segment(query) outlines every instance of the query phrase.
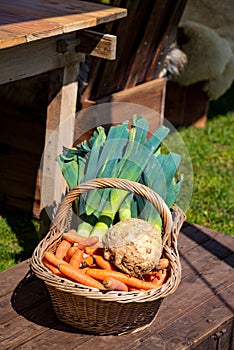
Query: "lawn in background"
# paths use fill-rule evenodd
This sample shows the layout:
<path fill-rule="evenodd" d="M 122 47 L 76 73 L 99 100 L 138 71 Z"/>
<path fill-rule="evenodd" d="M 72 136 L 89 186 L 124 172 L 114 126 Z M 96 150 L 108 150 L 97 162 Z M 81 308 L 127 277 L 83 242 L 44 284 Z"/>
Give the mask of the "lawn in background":
<path fill-rule="evenodd" d="M 193 164 L 194 180 L 194 185 L 192 198 L 189 209 L 186 214 L 188 222 L 195 223 L 222 232 L 229 234 L 234 235 L 234 183 L 233 179 L 234 173 L 234 113 L 226 113 L 228 114 L 215 117 L 208 120 L 207 125 L 205 129 L 201 129 L 193 127 L 183 128 L 179 130 L 180 134 L 184 141 L 188 150 Z"/>

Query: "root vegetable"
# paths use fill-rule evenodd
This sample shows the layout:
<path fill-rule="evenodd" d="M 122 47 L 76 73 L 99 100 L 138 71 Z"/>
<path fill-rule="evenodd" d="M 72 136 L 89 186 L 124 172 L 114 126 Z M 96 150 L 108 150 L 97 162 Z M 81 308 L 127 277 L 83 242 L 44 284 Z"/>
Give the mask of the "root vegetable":
<path fill-rule="evenodd" d="M 104 287 L 108 290 L 119 291 L 123 291 L 127 292 L 128 290 L 128 288 L 126 284 L 112 277 L 106 278 L 103 282 Z"/>
<path fill-rule="evenodd" d="M 161 234 L 151 223 L 135 218 L 132 218 L 123 220 L 112 226 L 104 236 L 102 240 L 104 251 L 104 257 L 125 273 L 129 274 L 130 276 L 141 277 L 149 272 L 158 266 L 160 258 L 162 254 L 162 239 Z"/>

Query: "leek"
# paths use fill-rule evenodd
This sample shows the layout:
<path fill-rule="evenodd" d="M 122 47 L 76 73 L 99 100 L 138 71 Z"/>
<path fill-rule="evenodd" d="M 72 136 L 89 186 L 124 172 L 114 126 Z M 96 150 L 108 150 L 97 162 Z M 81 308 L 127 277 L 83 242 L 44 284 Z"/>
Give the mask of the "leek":
<path fill-rule="evenodd" d="M 180 156 L 174 153 L 165 154 L 161 154 L 161 146 L 162 142 L 169 132 L 168 128 L 162 126 L 155 131 L 151 137 L 147 138 L 148 132 L 148 121 L 142 116 L 138 117 L 134 114 L 131 124 L 127 121 L 119 125 L 112 126 L 107 133 L 102 126 L 97 127 L 90 139 L 80 143 L 74 148 L 69 149 L 64 147 L 62 154 L 57 157 L 58 162 L 62 173 L 70 189 L 83 182 L 95 178 L 122 178 L 142 183 L 156 191 L 165 201 L 169 208 L 175 202 L 180 190 L 182 180 L 177 182 L 175 177 L 180 161 Z M 139 217 L 152 223 L 159 229 L 161 224 L 160 217 L 156 209 L 151 203 L 136 195 L 127 191 L 115 189 L 102 189 L 94 190 L 80 196 L 76 203 L 79 207 L 79 218 L 83 221 L 78 227 L 79 233 L 85 236 L 94 235 L 103 236 L 111 225 L 117 220 L 121 220 L 132 217 Z"/>

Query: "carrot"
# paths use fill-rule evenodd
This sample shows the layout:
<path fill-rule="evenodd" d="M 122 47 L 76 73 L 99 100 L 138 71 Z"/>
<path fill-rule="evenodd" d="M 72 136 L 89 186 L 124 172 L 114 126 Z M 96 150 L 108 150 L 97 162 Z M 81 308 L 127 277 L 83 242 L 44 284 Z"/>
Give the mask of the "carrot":
<path fill-rule="evenodd" d="M 80 268 L 81 263 L 83 259 L 83 257 L 84 251 L 81 249 L 77 249 L 72 256 L 69 262 L 70 266 L 74 267 L 78 269 Z"/>
<path fill-rule="evenodd" d="M 81 264 L 84 269 L 84 267 L 88 267 L 92 265 L 93 265 L 94 261 L 93 257 L 92 256 L 88 256 L 84 258 L 83 259 L 83 260 Z"/>
<path fill-rule="evenodd" d="M 73 245 L 68 249 L 66 256 L 65 257 L 65 261 L 69 262 L 72 256 L 78 248 L 79 247 L 77 247 Z"/>
<path fill-rule="evenodd" d="M 99 289 L 100 290 L 104 290 L 105 288 L 102 283 L 101 283 L 95 279 L 78 270 L 67 264 L 62 263 L 58 265 L 58 267 L 61 273 L 69 279 L 87 286 Z"/>
<path fill-rule="evenodd" d="M 63 237 L 68 241 L 71 243 L 78 243 L 85 247 L 88 246 L 92 246 L 100 241 L 98 236 L 86 237 L 79 235 L 75 230 L 71 230 L 63 234 Z"/>
<path fill-rule="evenodd" d="M 99 241 L 99 237 L 97 236 L 91 236 L 93 237 L 89 237 L 79 242 L 82 244 L 86 247 L 89 247 L 94 245 L 98 243 Z"/>
<path fill-rule="evenodd" d="M 56 267 L 48 261 L 46 260 L 48 259 L 43 258 L 42 261 L 45 266 L 54 274 L 60 277 L 63 276 L 62 274 L 57 267 Z"/>
<path fill-rule="evenodd" d="M 161 258 L 159 264 L 161 269 L 165 269 L 169 267 L 169 260 L 166 258 Z"/>
<path fill-rule="evenodd" d="M 102 269 L 87 268 L 86 273 L 87 274 L 92 277 L 102 281 L 110 277 L 112 277 L 124 283 L 129 286 L 134 287 L 138 289 L 145 289 L 143 290 L 155 289 L 156 285 L 151 282 L 147 282 L 143 280 L 141 280 L 135 277 L 130 276 L 118 271 L 110 271 Z"/>
<path fill-rule="evenodd" d="M 84 249 L 86 254 L 91 255 L 95 255 L 93 254 L 100 255 L 102 256 L 103 254 L 103 248 L 102 248 L 97 245 L 93 246 L 88 246 L 90 247 L 86 246 Z"/>
<path fill-rule="evenodd" d="M 99 255 L 93 255 L 94 258 L 97 265 L 103 269 L 111 271 L 115 271 L 117 269 L 112 264 L 103 257 Z"/>
<path fill-rule="evenodd" d="M 85 247 L 86 246 L 81 243 L 75 242 L 73 243 L 74 247 L 75 247 L 79 249 L 84 249 Z"/>
<path fill-rule="evenodd" d="M 106 289 L 109 290 L 123 291 L 127 292 L 128 290 L 128 288 L 126 284 L 112 277 L 106 278 L 108 279 L 103 280 L 103 284 Z"/>
<path fill-rule="evenodd" d="M 48 251 L 44 254 L 44 258 L 50 263 L 56 267 L 61 263 L 67 264 L 64 260 L 59 258 L 54 254 L 50 251 Z"/>
<path fill-rule="evenodd" d="M 72 243 L 77 242 L 81 242 L 83 240 L 87 238 L 87 237 L 82 236 L 77 233 L 76 230 L 72 229 L 67 232 L 64 232 L 62 236 L 67 240 Z"/>
<path fill-rule="evenodd" d="M 71 243 L 69 242 L 65 239 L 63 239 L 58 246 L 56 250 L 55 254 L 57 258 L 62 259 L 65 257 L 68 250 L 71 246 Z"/>
<path fill-rule="evenodd" d="M 168 276 L 168 274 L 167 270 L 163 269 L 165 270 L 159 270 L 157 275 L 156 276 L 153 280 L 152 283 L 157 287 L 161 286 L 164 282 L 165 283 Z"/>

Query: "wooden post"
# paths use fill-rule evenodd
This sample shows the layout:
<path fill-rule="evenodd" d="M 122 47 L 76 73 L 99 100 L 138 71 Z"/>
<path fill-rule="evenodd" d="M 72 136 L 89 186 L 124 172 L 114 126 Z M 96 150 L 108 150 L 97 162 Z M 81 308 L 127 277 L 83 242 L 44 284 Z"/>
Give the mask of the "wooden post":
<path fill-rule="evenodd" d="M 46 212 L 47 216 L 52 219 L 60 202 L 66 191 L 66 184 L 63 178 L 58 164 L 56 160 L 57 155 L 61 154 L 63 146 L 71 147 L 74 135 L 74 124 L 76 111 L 77 93 L 78 88 L 77 77 L 80 63 L 83 59 L 84 55 L 80 53 L 80 60 L 61 69 L 50 72 L 49 93 L 49 99 L 47 113 L 47 120 L 45 140 L 45 146 L 42 163 L 41 194 L 41 213 Z"/>

